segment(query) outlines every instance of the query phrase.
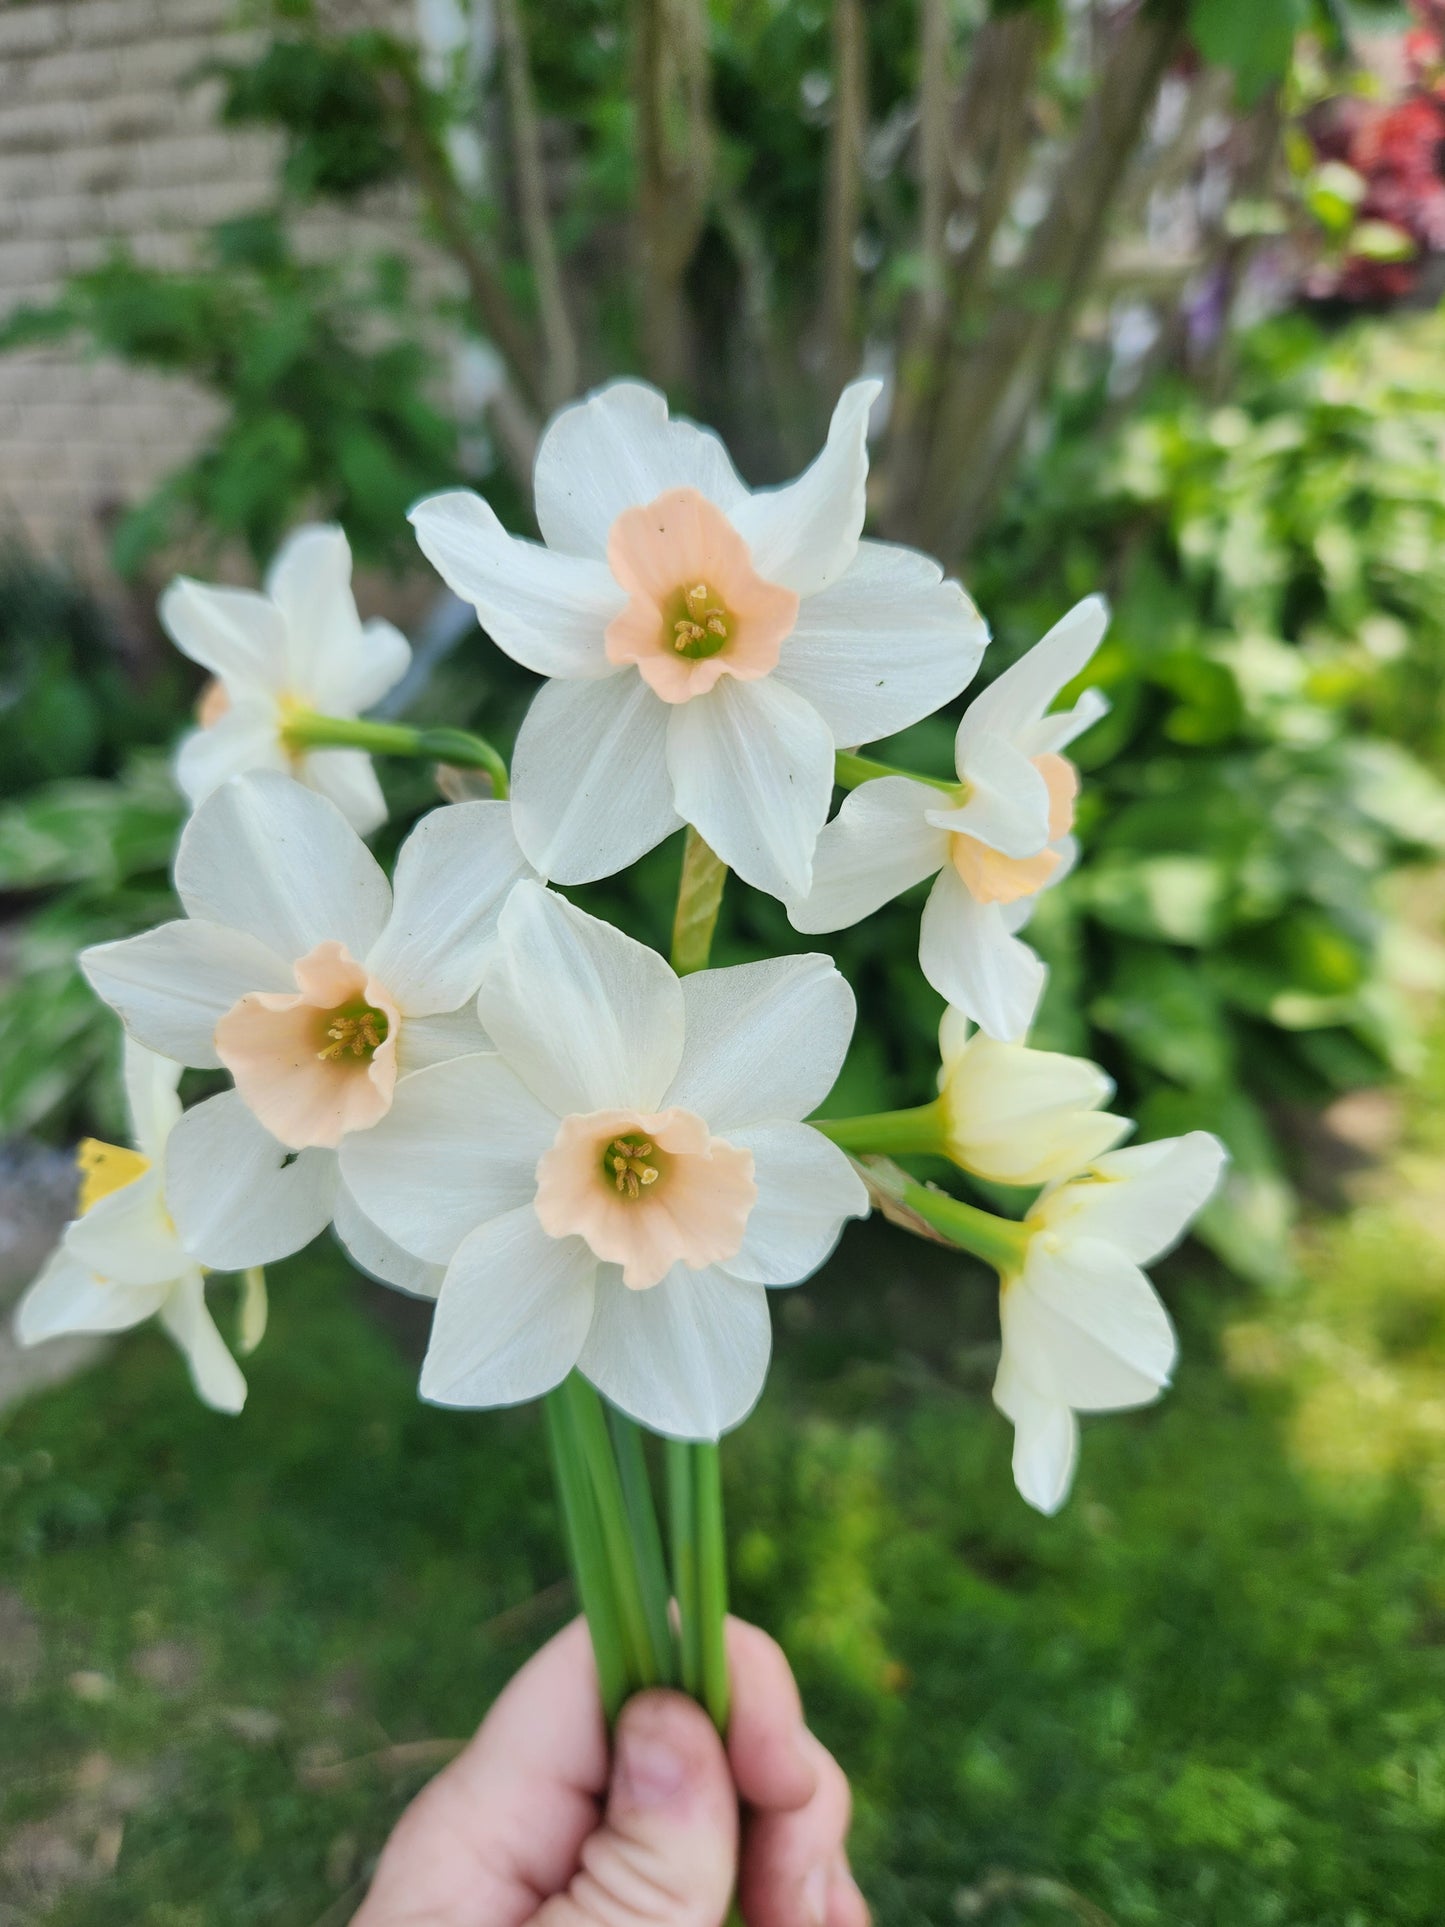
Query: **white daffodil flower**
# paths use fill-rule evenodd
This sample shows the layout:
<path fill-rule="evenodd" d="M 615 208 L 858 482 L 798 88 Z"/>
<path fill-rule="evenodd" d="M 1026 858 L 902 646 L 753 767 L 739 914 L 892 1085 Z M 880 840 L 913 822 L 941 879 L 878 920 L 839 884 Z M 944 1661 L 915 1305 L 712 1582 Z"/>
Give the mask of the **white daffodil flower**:
<path fill-rule="evenodd" d="M 1218 1184 L 1227 1154 L 1214 1135 L 1201 1131 L 1103 1154 L 1083 1175 L 1044 1192 L 1024 1219 L 1028 1234 L 1020 1270 L 1003 1278 L 1001 1300 L 1002 1354 L 992 1396 L 1015 1429 L 1013 1468 L 1018 1491 L 1028 1503 L 1047 1515 L 1057 1511 L 1070 1490 L 1078 1454 L 1077 1412 L 1120 1410 L 1152 1403 L 1168 1383 L 1178 1350 L 1171 1321 L 1142 1269 L 1175 1245 Z"/>
<path fill-rule="evenodd" d="M 786 899 L 790 921 L 803 933 L 830 931 L 856 923 L 902 892 L 938 874 L 922 916 L 919 956 L 924 976 L 945 998 L 996 1039 L 1013 1040 L 1026 1034 L 1043 988 L 1045 966 L 1015 934 L 1026 924 L 1041 890 L 1062 879 L 1077 857 L 1072 825 L 1078 775 L 1061 751 L 1108 710 L 1105 697 L 1088 689 L 1069 711 L 1048 715 L 1048 706 L 1094 655 L 1108 622 L 1103 599 L 1093 596 L 1080 603 L 969 706 L 958 728 L 955 749 L 958 792 L 898 775 L 872 779 L 853 790 L 818 839 L 811 890 Z"/>
<path fill-rule="evenodd" d="M 366 1212 L 397 1244 L 446 1269 L 420 1388 L 429 1401 L 456 1406 L 508 1405 L 546 1393 L 577 1366 L 613 1404 L 660 1433 L 713 1440 L 748 1414 L 763 1386 L 772 1340 L 765 1290 L 808 1277 L 830 1253 L 847 1218 L 867 1212 L 866 1193 L 844 1154 L 801 1120 L 823 1100 L 841 1065 L 855 1020 L 852 992 L 826 956 L 795 957 L 678 977 L 657 953 L 527 881 L 511 892 L 483 972 L 477 1011 L 497 1053 L 462 1057 L 401 1079 L 388 1117 L 342 1146 L 343 1175 Z"/>
<path fill-rule="evenodd" d="M 15 1335 L 25 1347 L 65 1333 L 113 1332 L 132 1328 L 154 1315 L 185 1357 L 195 1389 L 206 1405 L 227 1413 L 240 1412 L 246 1397 L 246 1382 L 218 1331 L 205 1301 L 202 1265 L 179 1237 L 163 1201 L 167 1143 L 182 1112 L 176 1090 L 182 1066 L 126 1041 L 125 1078 L 135 1149 L 86 1140 L 77 1154 L 82 1176 L 78 1216 L 66 1229 L 56 1252 L 22 1297 L 15 1315 Z"/>
<path fill-rule="evenodd" d="M 840 398 L 823 452 L 800 478 L 781 488 L 749 492 L 716 435 L 685 421 L 670 421 L 664 396 L 637 382 L 619 382 L 560 412 L 547 431 L 537 456 L 534 500 L 545 547 L 509 536 L 484 500 L 462 491 L 423 500 L 410 515 L 424 553 L 505 651 L 549 680 L 533 701 L 516 745 L 512 784 L 519 843 L 541 875 L 574 884 L 621 871 L 686 821 L 750 884 L 778 896 L 807 894 L 815 843 L 831 802 L 835 748 L 878 740 L 933 712 L 971 680 L 988 635 L 968 596 L 929 557 L 905 548 L 861 541 L 867 471 L 866 420 L 878 383 L 856 382 Z"/>
<path fill-rule="evenodd" d="M 141 935 L 89 949 L 80 961 L 92 985 L 142 1043 L 186 1065 L 229 1069 L 236 1088 L 193 1107 L 175 1128 L 168 1157 L 167 1202 L 189 1247 L 211 1268 L 238 1269 L 272 1262 L 302 1247 L 330 1221 L 360 1268 L 406 1289 L 432 1293 L 440 1277 L 390 1245 L 340 1187 L 336 1149 L 386 1116 L 402 1073 L 486 1046 L 472 1004 L 500 904 L 517 877 L 530 874 L 513 836 L 505 802 L 477 801 L 442 807 L 422 819 L 401 847 L 393 890 L 373 856 L 334 805 L 283 776 L 264 773 L 230 781 L 196 811 L 179 841 L 174 880 L 188 917 Z"/>
<path fill-rule="evenodd" d="M 288 717 L 303 710 L 351 720 L 377 703 L 405 674 L 411 659 L 410 644 L 391 624 L 379 619 L 361 623 L 351 589 L 352 558 L 345 534 L 336 526 L 299 528 L 284 545 L 267 574 L 264 594 L 177 578 L 166 590 L 158 607 L 162 625 L 181 652 L 209 671 L 213 679 L 199 706 L 200 727 L 183 738 L 176 759 L 176 780 L 194 807 L 231 777 L 262 769 L 285 773 L 334 802 L 356 830 L 366 834 L 386 820 L 386 807 L 368 754 L 353 748 L 292 749 L 285 740 Z"/>
<path fill-rule="evenodd" d="M 940 1112 L 950 1158 L 967 1171 L 1001 1184 L 1036 1187 L 1071 1177 L 1119 1143 L 1132 1127 L 1129 1120 L 1101 1110 L 1115 1092 L 1112 1079 L 1089 1060 L 995 1040 L 982 1031 L 972 1031 L 962 1012 L 950 1007 L 940 1025 Z"/>

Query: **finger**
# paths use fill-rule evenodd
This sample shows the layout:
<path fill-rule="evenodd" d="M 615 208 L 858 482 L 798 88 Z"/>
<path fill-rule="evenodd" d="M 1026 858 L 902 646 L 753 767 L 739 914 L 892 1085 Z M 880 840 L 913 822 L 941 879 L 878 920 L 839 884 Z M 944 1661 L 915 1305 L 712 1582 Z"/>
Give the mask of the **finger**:
<path fill-rule="evenodd" d="M 353 1927 L 393 1927 L 424 1920 L 432 1927 L 516 1927 L 531 1919 L 541 1899 L 566 1885 L 587 1835 L 596 1827 L 609 1772 L 609 1749 L 586 1622 L 577 1620 L 542 1648 L 506 1687 L 467 1749 L 412 1802 L 386 1845 L 370 1893 Z"/>
<path fill-rule="evenodd" d="M 828 1889 L 826 1927 L 870 1927 L 871 1913 L 853 1877 L 846 1855 L 840 1853 L 833 1864 Z"/>
<path fill-rule="evenodd" d="M 849 1918 L 847 1892 L 840 1889 L 837 1877 L 851 1814 L 851 1796 L 846 1776 L 827 1750 L 811 1734 L 808 1738 L 817 1787 L 807 1805 L 794 1811 L 756 1813 L 750 1818 L 743 1847 L 740 1886 L 743 1913 L 750 1927 L 855 1927 L 857 1914 Z"/>
<path fill-rule="evenodd" d="M 804 1807 L 818 1786 L 814 1744 L 806 1729 L 799 1693 L 787 1659 L 776 1642 L 758 1627 L 730 1616 L 726 1634 L 732 1701 L 727 1743 L 729 1759 L 741 1799 L 759 1811 L 790 1811 Z"/>
<path fill-rule="evenodd" d="M 721 1740 L 703 1709 L 677 1693 L 654 1691 L 637 1696 L 624 1709 L 617 1724 L 612 1782 L 604 1822 L 582 1845 L 580 1868 L 565 1893 L 542 1906 L 533 1927 L 701 1927 L 721 1927 L 733 1892 L 737 1858 L 738 1813 L 735 1790 Z"/>

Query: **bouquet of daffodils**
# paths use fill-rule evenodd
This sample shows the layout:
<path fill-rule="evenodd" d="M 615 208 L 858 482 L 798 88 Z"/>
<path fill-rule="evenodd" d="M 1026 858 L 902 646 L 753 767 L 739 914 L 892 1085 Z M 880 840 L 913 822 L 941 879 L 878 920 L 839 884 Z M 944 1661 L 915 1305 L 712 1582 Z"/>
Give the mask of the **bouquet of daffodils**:
<path fill-rule="evenodd" d="M 82 1145 L 79 1214 L 19 1307 L 21 1340 L 162 1321 L 209 1405 L 235 1414 L 247 1388 L 206 1302 L 211 1273 L 242 1275 L 240 1351 L 265 1330 L 264 1270 L 330 1228 L 362 1272 L 436 1304 L 420 1395 L 462 1409 L 543 1400 L 567 1540 L 609 1714 L 643 1685 L 676 1683 L 727 1723 L 726 1563 L 717 1441 L 746 1418 L 763 1388 L 772 1343 L 767 1292 L 805 1281 L 868 1209 L 986 1260 L 1000 1275 L 1002 1350 L 993 1397 L 1014 1430 L 1014 1475 L 1024 1500 L 1052 1513 L 1068 1494 L 1079 1446 L 1077 1413 L 1142 1406 L 1169 1382 L 1176 1339 L 1143 1268 L 1176 1241 L 1219 1180 L 1224 1154 L 1207 1133 L 1129 1147 L 1098 1067 L 1026 1044 L 1045 969 L 1020 936 L 1037 899 L 1075 860 L 1072 743 L 1106 708 L 1096 691 L 1053 707 L 1085 671 L 1107 625 L 1101 601 L 1085 600 L 966 709 L 948 773 L 894 769 L 858 753 L 955 700 L 979 668 L 988 630 L 963 590 L 924 554 L 862 539 L 872 382 L 846 390 L 815 463 L 789 486 L 750 492 L 715 435 L 670 415 L 654 389 L 623 381 L 560 413 L 541 442 L 534 483 L 541 544 L 514 538 L 470 492 L 424 499 L 411 516 L 423 552 L 500 647 L 543 678 L 507 766 L 480 737 L 363 718 L 407 670 L 409 645 L 389 624 L 358 619 L 342 531 L 307 527 L 287 542 L 261 594 L 177 580 L 160 605 L 166 631 L 213 678 L 176 769 L 193 809 L 175 858 L 182 919 L 84 954 L 87 978 L 123 1021 L 134 1146 Z M 799 932 L 838 930 L 927 879 L 918 966 L 946 1001 L 938 1092 L 904 1112 L 811 1123 L 847 1052 L 857 1016 L 851 990 L 826 953 L 707 968 L 727 873 L 781 901 Z M 670 958 L 574 906 L 560 890 L 619 872 L 686 826 Z M 371 758 L 383 752 L 472 767 L 487 795 L 438 807 L 411 830 L 389 880 L 362 839 L 386 817 Z M 917 1181 L 893 1160 L 918 1154 L 1038 1195 L 1019 1222 Z M 183 1110 L 177 1090 L 183 1067 L 227 1073 L 231 1087 Z M 662 1531 L 643 1431 L 665 1440 Z"/>

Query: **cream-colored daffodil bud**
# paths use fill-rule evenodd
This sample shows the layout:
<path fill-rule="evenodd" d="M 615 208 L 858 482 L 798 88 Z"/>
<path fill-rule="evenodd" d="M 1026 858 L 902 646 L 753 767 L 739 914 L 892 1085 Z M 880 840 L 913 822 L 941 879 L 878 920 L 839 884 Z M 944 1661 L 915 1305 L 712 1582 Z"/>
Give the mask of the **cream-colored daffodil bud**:
<path fill-rule="evenodd" d="M 960 1167 L 980 1177 L 1009 1185 L 1036 1186 L 1067 1179 L 1116 1146 L 1131 1128 L 1130 1121 L 1102 1109 L 1114 1093 L 1113 1081 L 1096 1065 L 1084 1059 L 995 1040 L 982 1031 L 973 1031 L 963 1013 L 950 1007 L 941 1024 L 940 1116 L 948 1155 Z"/>

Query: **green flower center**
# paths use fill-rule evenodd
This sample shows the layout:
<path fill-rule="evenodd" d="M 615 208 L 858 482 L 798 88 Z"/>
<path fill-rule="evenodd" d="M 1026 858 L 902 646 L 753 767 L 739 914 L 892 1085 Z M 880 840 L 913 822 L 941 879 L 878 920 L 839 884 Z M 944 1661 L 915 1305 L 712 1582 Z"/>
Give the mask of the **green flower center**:
<path fill-rule="evenodd" d="M 325 1031 L 326 1041 L 316 1055 L 323 1060 L 337 1061 L 348 1056 L 358 1059 L 369 1059 L 386 1040 L 389 1029 L 388 1019 L 383 1011 L 363 1003 L 331 1011 L 328 1015 Z"/>
<path fill-rule="evenodd" d="M 607 1145 L 602 1161 L 603 1176 L 619 1195 L 633 1199 L 639 1198 L 645 1189 L 655 1184 L 661 1175 L 654 1145 L 640 1133 L 627 1133 L 616 1137 Z"/>
<path fill-rule="evenodd" d="M 664 622 L 670 645 L 676 654 L 688 660 L 702 660 L 718 654 L 730 640 L 734 620 L 729 610 L 715 597 L 707 582 L 697 582 L 676 592 L 664 610 Z"/>

